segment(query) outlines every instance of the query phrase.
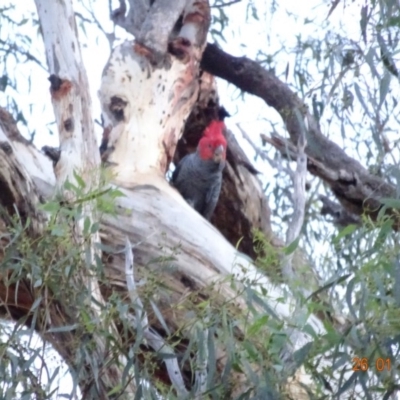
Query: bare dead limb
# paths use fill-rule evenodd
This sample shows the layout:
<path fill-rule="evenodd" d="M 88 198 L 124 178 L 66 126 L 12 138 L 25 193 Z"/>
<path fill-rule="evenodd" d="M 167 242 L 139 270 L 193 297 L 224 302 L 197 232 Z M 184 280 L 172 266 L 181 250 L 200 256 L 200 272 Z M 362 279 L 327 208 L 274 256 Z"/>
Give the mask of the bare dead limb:
<path fill-rule="evenodd" d="M 347 169 L 331 169 L 327 164 L 308 155 L 307 165 L 308 171 L 322 179 L 328 183 L 346 211 L 350 215 L 359 215 L 359 211 L 363 211 L 375 219 L 382 205 L 381 199 L 394 196 L 393 192 L 394 188 L 378 177 L 370 175 L 368 179 L 371 184 L 367 184 L 365 180 L 361 180 L 360 176 L 351 174 Z M 270 144 L 280 151 L 282 155 L 291 159 L 295 159 L 297 152 L 295 146 L 289 141 L 274 133 L 269 137 L 263 134 L 261 136 L 263 141 Z M 388 209 L 388 213 L 392 215 L 395 220 L 394 228 L 398 230 L 400 222 L 399 216 L 390 209 Z M 344 192 L 352 196 L 352 203 L 348 202 L 345 197 L 341 197 Z M 355 200 L 358 199 L 359 207 L 355 207 Z"/>
<path fill-rule="evenodd" d="M 68 179 L 74 181 L 73 172 L 83 173 L 83 179 L 89 184 L 93 179 L 93 170 L 101 164 L 94 132 L 94 126 L 91 113 L 91 101 L 88 89 L 88 80 L 81 56 L 72 4 L 67 0 L 62 7 L 56 2 L 44 0 L 35 0 L 42 28 L 51 83 L 50 92 L 60 136 L 60 158 L 55 169 L 59 187 Z M 65 17 L 71 22 L 65 26 Z"/>
<path fill-rule="evenodd" d="M 332 218 L 332 222 L 339 227 L 345 227 L 351 224 L 360 225 L 361 223 L 361 218 L 357 215 L 353 214 L 349 212 L 339 203 L 330 200 L 327 196 L 321 195 L 319 197 L 323 205 L 321 211 L 321 215 L 325 216 L 330 215 Z"/>
<path fill-rule="evenodd" d="M 208 44 L 203 54 L 202 67 L 207 71 L 232 83 L 242 90 L 261 98 L 270 106 L 277 110 L 285 123 L 292 142 L 296 145 L 301 135 L 301 126 L 294 110 L 299 110 L 303 116 L 307 118 L 309 125 L 307 140 L 306 155 L 313 161 L 308 163 L 309 172 L 323 179 L 330 187 L 343 206 L 350 212 L 359 215 L 365 212 L 375 219 L 382 204 L 381 199 L 395 196 L 395 188 L 380 178 L 371 174 L 357 161 L 347 156 L 340 147 L 325 137 L 321 132 L 318 124 L 310 114 L 307 107 L 289 87 L 270 72 L 261 67 L 258 63 L 245 57 L 234 57 L 219 49 L 216 45 Z M 400 222 L 396 221 L 396 228 Z"/>
<path fill-rule="evenodd" d="M 306 192 L 305 188 L 306 184 L 307 168 L 307 157 L 305 153 L 305 148 L 307 144 L 306 135 L 306 127 L 303 122 L 302 133 L 297 144 L 297 168 L 296 172 L 290 174 L 293 181 L 293 194 L 292 198 L 293 204 L 293 214 L 286 233 L 286 245 L 288 246 L 298 239 L 304 222 L 306 199 Z M 293 252 L 286 256 L 283 262 L 282 271 L 288 282 L 293 281 L 294 277 L 292 264 Z M 301 116 L 299 111 L 298 117 L 300 120 Z"/>

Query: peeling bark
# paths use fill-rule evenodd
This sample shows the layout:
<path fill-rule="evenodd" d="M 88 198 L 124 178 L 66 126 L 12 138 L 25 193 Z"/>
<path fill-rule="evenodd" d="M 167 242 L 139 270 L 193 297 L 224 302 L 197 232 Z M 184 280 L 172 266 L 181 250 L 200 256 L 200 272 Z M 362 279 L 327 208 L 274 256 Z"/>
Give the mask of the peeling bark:
<path fill-rule="evenodd" d="M 1 204 L 6 212 L 3 218 L 11 217 L 18 213 L 24 223 L 29 218 L 32 222 L 33 233 L 39 232 L 45 219 L 43 215 L 37 211 L 36 206 L 41 198 L 41 194 L 36 188 L 35 182 L 32 179 L 30 174 L 33 173 L 37 176 L 36 182 L 44 188 L 44 182 L 48 181 L 51 186 L 55 181 L 52 172 L 48 173 L 43 173 L 38 159 L 38 151 L 32 146 L 19 133 L 15 123 L 9 113 L 0 107 L 0 182 Z"/>

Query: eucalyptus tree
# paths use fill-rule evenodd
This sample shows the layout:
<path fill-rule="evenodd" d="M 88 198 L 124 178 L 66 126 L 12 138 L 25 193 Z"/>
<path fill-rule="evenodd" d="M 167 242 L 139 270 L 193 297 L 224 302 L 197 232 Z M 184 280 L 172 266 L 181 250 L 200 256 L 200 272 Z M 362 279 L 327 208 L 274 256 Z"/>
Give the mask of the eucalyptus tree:
<path fill-rule="evenodd" d="M 50 343 L 66 363 L 72 379 L 71 397 L 79 390 L 83 398 L 250 398 L 389 397 L 396 393 L 398 336 L 395 323 L 398 309 L 398 205 L 396 185 L 398 150 L 387 137 L 397 126 L 397 78 L 398 10 L 393 3 L 372 2 L 359 8 L 359 42 L 320 27 L 325 36 L 314 39 L 300 37 L 294 50 L 294 78 L 287 84 L 290 62 L 279 77 L 281 51 L 273 58 L 259 51 L 260 60 L 233 56 L 215 43 L 207 43 L 208 31 L 214 39 L 223 35 L 229 11 L 237 2 L 210 4 L 205 0 L 154 1 L 140 0 L 120 1 L 117 8 L 110 9 L 113 31 L 103 30 L 94 4 L 78 3 L 87 14 L 76 11 L 70 1 L 35 0 L 39 30 L 43 39 L 49 85 L 48 103 L 52 102 L 59 148 L 43 147 L 42 152 L 20 134 L 11 114 L 4 108 L 0 110 L 1 266 L 0 295 L 4 319 L 17 322 L 13 328 L 6 324 L 1 371 L 6 379 L 2 389 L 5 396 L 52 397 L 52 383 L 58 373 L 49 373 L 47 381 L 32 373 L 41 354 L 19 338 L 35 331 L 45 343 Z M 243 92 L 257 96 L 277 112 L 281 119 L 271 135 L 261 134 L 266 149 L 260 149 L 255 136 L 241 130 L 260 157 L 288 175 L 282 185 L 293 193 L 288 211 L 269 208 L 269 201 L 282 205 L 282 192 L 264 191 L 262 173 L 253 164 L 233 133 L 227 130 L 228 154 L 221 195 L 211 224 L 194 211 L 168 182 L 168 168 L 196 146 L 201 134 L 220 105 L 215 76 L 230 82 Z M 81 36 L 89 23 L 105 32 L 111 51 L 98 86 L 101 109 L 101 154 L 96 139 L 95 117 L 78 32 Z M 5 104 L 16 120 L 29 124 L 16 102 L 18 83 L 9 69 L 10 57 L 43 66 L 40 58 L 31 53 L 32 38 L 17 34 L 26 21 L 14 22 L 5 6 L 0 17 L 15 33 L 0 42 L 4 60 L 3 88 L 8 88 Z M 327 225 L 315 212 L 318 195 L 323 204 L 322 212 L 343 228 L 333 239 L 329 258 L 319 259 L 317 251 L 307 258 L 298 245 L 303 242 L 305 250 L 319 245 L 318 235 Z M 336 129 L 342 132 L 344 144 L 350 147 L 351 157 L 327 134 Z M 325 9 L 328 22 L 347 3 L 338 1 Z M 117 26 L 131 35 L 122 44 L 115 44 Z M 257 18 L 257 6 L 249 2 L 248 8 Z M 315 191 L 306 192 L 312 175 Z M 272 17 L 279 5 L 271 3 Z M 353 157 L 358 150 L 364 159 Z"/>

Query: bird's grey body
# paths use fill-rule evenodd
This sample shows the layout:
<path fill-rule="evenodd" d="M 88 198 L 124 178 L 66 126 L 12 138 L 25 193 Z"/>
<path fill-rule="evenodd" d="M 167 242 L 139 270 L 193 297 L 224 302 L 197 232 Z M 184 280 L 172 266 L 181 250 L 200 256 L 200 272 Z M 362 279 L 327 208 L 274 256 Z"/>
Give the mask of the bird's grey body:
<path fill-rule="evenodd" d="M 225 159 L 218 162 L 211 160 L 204 160 L 199 156 L 198 149 L 196 152 L 185 156 L 179 163 L 173 173 L 171 182 L 177 189 L 188 203 L 205 218 L 209 220 L 213 213 L 217 203 L 220 194 L 222 181 L 222 172 L 225 165 Z"/>

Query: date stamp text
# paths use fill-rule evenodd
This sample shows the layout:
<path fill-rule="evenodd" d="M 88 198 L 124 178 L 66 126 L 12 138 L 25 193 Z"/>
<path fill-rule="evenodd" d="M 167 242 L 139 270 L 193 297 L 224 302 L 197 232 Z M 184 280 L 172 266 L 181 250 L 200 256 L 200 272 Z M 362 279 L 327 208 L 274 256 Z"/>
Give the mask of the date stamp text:
<path fill-rule="evenodd" d="M 370 363 L 369 359 L 364 357 L 365 358 L 354 357 L 352 360 L 352 370 L 355 371 L 360 371 L 365 372 L 372 367 L 374 367 L 376 371 L 390 371 L 391 369 L 391 362 L 389 358 L 386 359 L 382 358 L 377 358 L 374 363 Z"/>

